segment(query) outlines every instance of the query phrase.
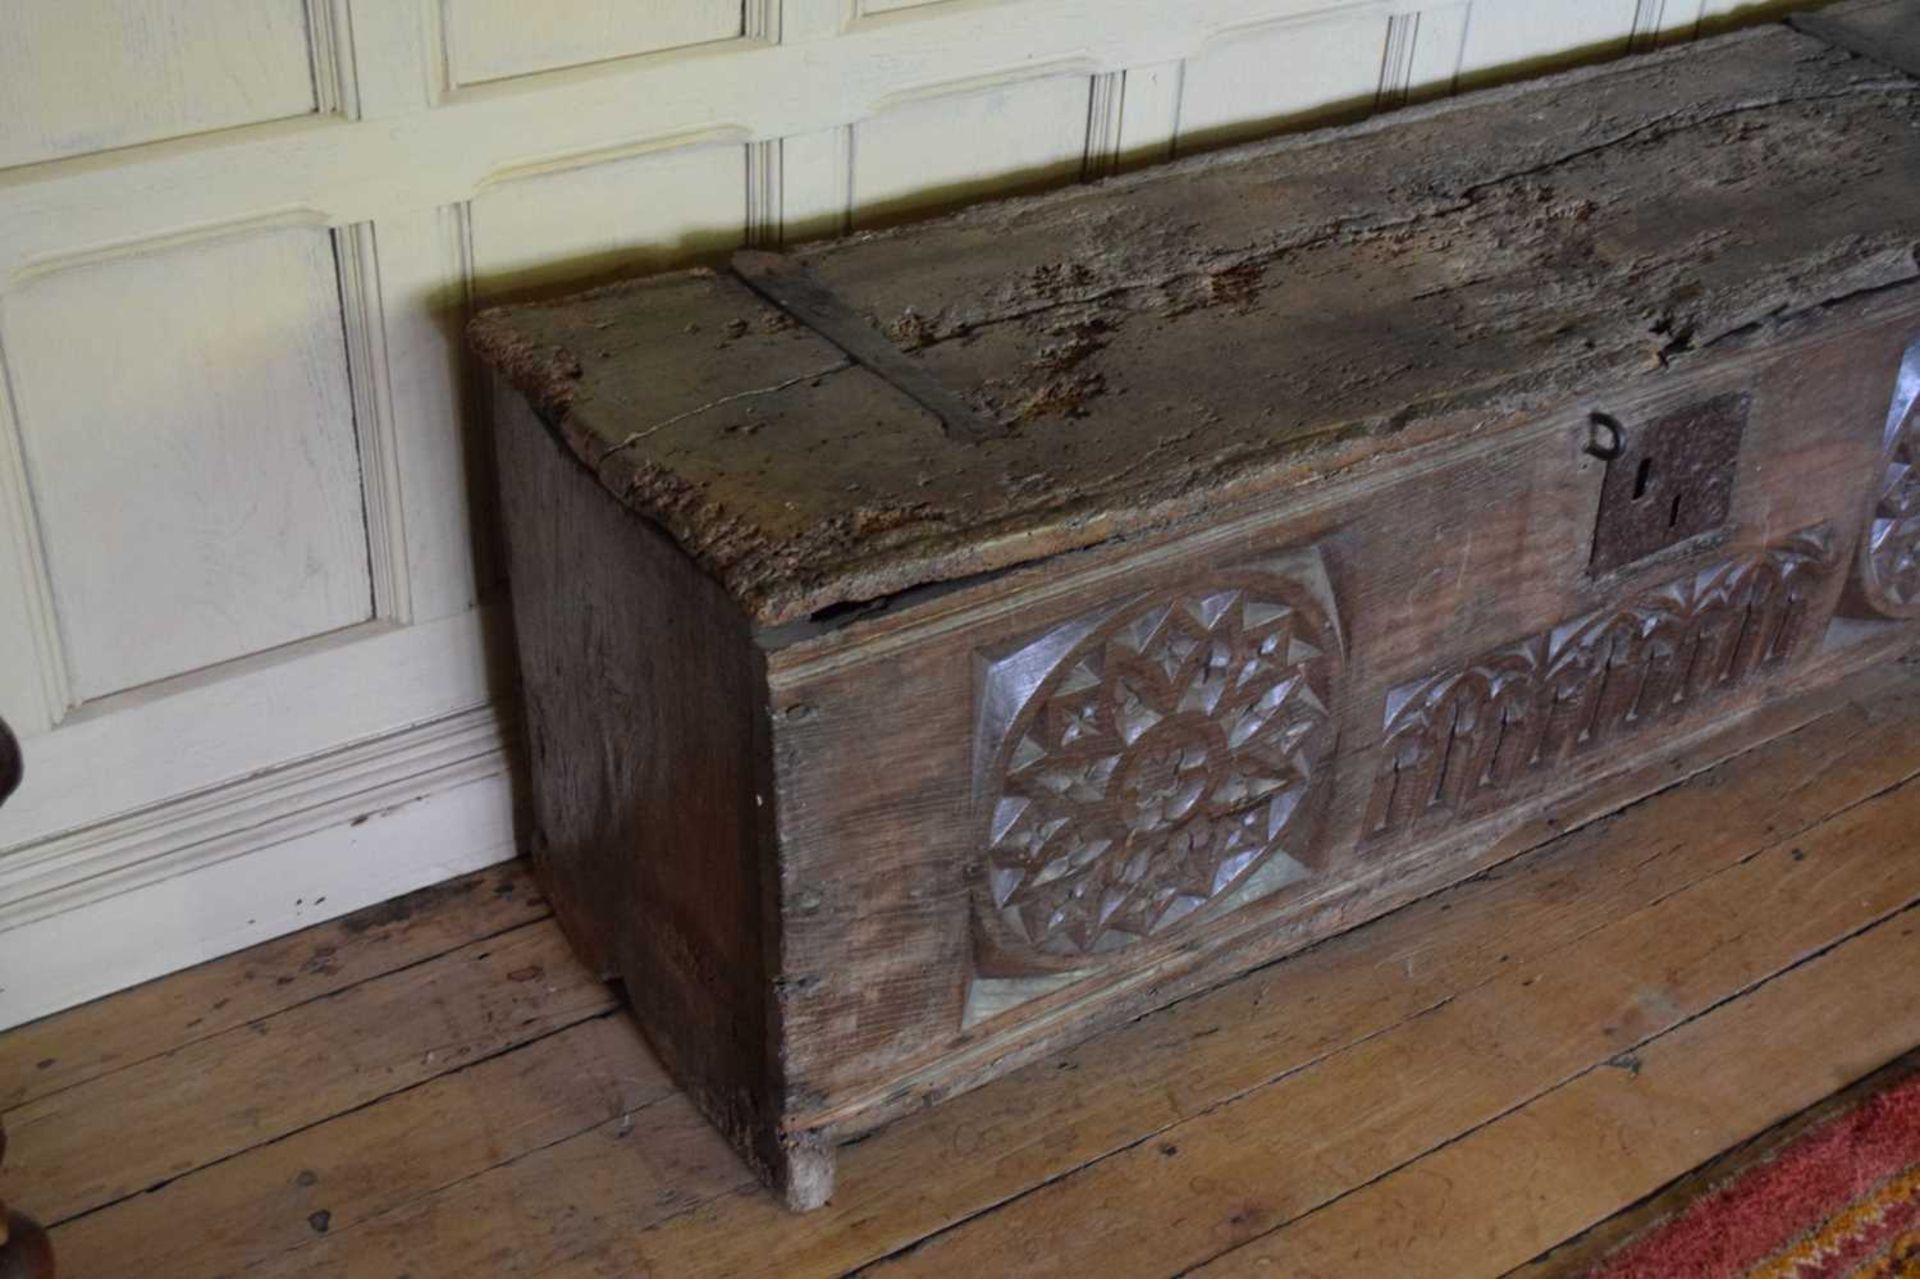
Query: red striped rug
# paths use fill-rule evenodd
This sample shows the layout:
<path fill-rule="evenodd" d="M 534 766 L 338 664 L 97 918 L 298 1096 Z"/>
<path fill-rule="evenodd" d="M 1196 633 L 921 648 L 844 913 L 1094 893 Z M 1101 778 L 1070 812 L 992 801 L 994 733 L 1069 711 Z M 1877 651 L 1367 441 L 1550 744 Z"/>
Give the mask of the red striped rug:
<path fill-rule="evenodd" d="M 1688 1205 L 1680 1214 L 1618 1252 L 1588 1273 L 1595 1279 L 1920 1279 L 1920 1075 L 1914 1075 L 1807 1133 L 1765 1163 Z"/>

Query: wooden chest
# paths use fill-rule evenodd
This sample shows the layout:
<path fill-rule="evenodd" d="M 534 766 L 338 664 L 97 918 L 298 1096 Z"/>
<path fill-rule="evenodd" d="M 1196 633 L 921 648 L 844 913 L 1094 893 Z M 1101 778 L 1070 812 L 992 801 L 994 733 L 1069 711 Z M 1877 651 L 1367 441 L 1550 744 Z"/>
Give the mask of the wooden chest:
<path fill-rule="evenodd" d="M 1908 471 L 1920 381 L 1920 84 L 1788 27 L 1776 27 L 930 223 L 482 315 L 472 337 L 495 371 L 499 459 L 532 764 L 535 852 L 562 920 L 588 960 L 619 977 L 660 1055 L 743 1153 L 800 1208 L 830 1194 L 834 1144 L 1057 1047 L 1360 922 L 1514 853 L 1519 826 L 1591 817 L 1597 784 L 1655 786 L 1653 762 L 1778 698 L 1905 647 L 1920 603 L 1920 497 Z"/>

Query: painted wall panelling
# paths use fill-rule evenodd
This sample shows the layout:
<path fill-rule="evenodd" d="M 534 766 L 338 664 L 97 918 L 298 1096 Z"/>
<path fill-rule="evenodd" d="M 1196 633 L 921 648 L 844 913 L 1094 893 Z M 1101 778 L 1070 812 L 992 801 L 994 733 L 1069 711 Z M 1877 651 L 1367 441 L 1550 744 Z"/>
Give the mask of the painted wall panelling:
<path fill-rule="evenodd" d="M 243 131 L 142 156 L 139 201 L 115 199 L 127 175 L 89 167 L 51 168 L 0 203 L 0 270 L 9 271 L 75 244 L 125 242 L 232 219 L 235 209 L 310 209 L 333 225 L 373 220 L 401 211 L 462 203 L 503 174 L 582 156 L 737 129 L 742 140 L 768 140 L 852 125 L 931 90 L 1021 79 L 1035 68 L 1075 65 L 1091 75 L 1188 59 L 1221 32 L 1304 13 L 1415 13 L 1424 7 L 1412 2 L 1297 0 L 1038 0 L 945 0 L 927 7 L 862 19 L 831 32 L 776 42 L 746 40 L 633 58 L 458 90 L 432 108 L 402 111 L 372 126 L 372 104 L 404 96 L 358 72 L 362 122 L 313 121 L 296 128 Z M 823 19 L 811 8 L 783 15 L 782 26 L 814 32 Z M 1348 54 L 1376 67 L 1383 50 L 1371 44 Z M 408 60 L 391 57 L 380 63 L 398 76 Z"/>
<path fill-rule="evenodd" d="M 474 279 L 480 294 L 490 296 L 604 277 L 610 272 L 658 270 L 689 260 L 719 256 L 743 243 L 748 212 L 750 149 L 741 141 L 714 141 L 552 165 L 490 184 L 471 200 L 468 217 Z"/>
<path fill-rule="evenodd" d="M 373 612 L 363 495 L 334 236 L 324 229 L 296 225 L 107 256 L 37 274 L 8 292 L 0 320 L 31 505 L 46 559 L 70 699 L 79 702 L 367 620 Z"/>
<path fill-rule="evenodd" d="M 29 783 L 0 819 L 0 1025 L 16 1021 L 512 853 L 503 635 L 489 597 L 489 476 L 458 334 L 471 302 L 716 255 L 735 245 L 824 235 L 1023 184 L 1091 178 L 1254 130 L 1446 92 L 1460 72 L 1683 36 L 1737 0 L 1015 0 L 560 0 L 565 14 L 497 0 L 19 0 L 0 15 L 0 186 L 0 711 L 28 734 Z"/>
<path fill-rule="evenodd" d="M 5 38 L 0 40 L 0 168 L 334 109 L 339 105 L 336 10 L 324 0 L 166 0 L 10 0 L 4 14 Z"/>
<path fill-rule="evenodd" d="M 513 856 L 511 792 L 498 775 L 463 781 L 430 774 L 418 777 L 410 797 L 401 786 L 381 795 L 379 806 L 347 816 L 356 806 L 343 804 L 324 827 L 284 839 L 273 833 L 244 853 L 146 882 L 131 891 L 76 896 L 65 911 L 0 930 L 0 1024 L 13 1025 L 450 877 L 493 864 Z"/>
<path fill-rule="evenodd" d="M 1087 151 L 1094 79 L 1084 65 L 1056 74 L 1037 74 L 1012 80 L 997 78 L 987 85 L 942 87 L 905 96 L 852 127 L 851 214 L 855 226 L 896 219 L 921 208 L 951 205 L 979 198 L 995 190 L 1057 185 L 1080 175 Z"/>
<path fill-rule="evenodd" d="M 457 86 L 747 36 L 748 14 L 763 11 L 740 0 L 545 0 L 535 7 L 518 0 L 443 0 L 449 83 Z"/>
<path fill-rule="evenodd" d="M 1179 133 L 1190 144 L 1228 141 L 1269 132 L 1278 124 L 1312 122 L 1324 117 L 1359 114 L 1375 106 L 1388 82 L 1401 76 L 1413 42 L 1408 30 L 1420 15 L 1361 11 L 1326 18 L 1282 20 L 1220 34 L 1187 61 L 1179 107 Z M 1380 50 L 1374 59 L 1354 55 L 1362 49 Z M 1285 65 L 1296 74 L 1275 75 L 1275 67 Z"/>

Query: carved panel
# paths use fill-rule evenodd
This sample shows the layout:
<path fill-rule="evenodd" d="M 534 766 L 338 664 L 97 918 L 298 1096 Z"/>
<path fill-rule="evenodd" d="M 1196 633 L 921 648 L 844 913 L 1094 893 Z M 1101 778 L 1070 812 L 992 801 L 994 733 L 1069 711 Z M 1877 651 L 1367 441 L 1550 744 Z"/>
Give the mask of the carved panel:
<path fill-rule="evenodd" d="M 1900 370 L 1885 429 L 1882 471 L 1872 514 L 1864 533 L 1842 608 L 1850 615 L 1904 620 L 1920 615 L 1920 471 L 1915 470 L 1920 454 L 1920 341 L 1908 349 Z"/>
<path fill-rule="evenodd" d="M 1339 659 L 1337 620 L 1317 555 L 1207 576 L 1188 587 L 1141 595 L 1063 624 L 982 662 L 975 771 L 981 854 L 975 897 L 980 972 L 999 975 L 1067 970 L 1198 921 L 1304 875 L 1314 815 L 1326 790 L 1335 730 L 1330 711 Z"/>
<path fill-rule="evenodd" d="M 1526 793 L 1528 782 L 1578 754 L 1609 743 L 1746 682 L 1797 655 L 1819 627 L 1811 607 L 1833 568 L 1830 531 L 1822 524 L 1759 552 L 1728 560 L 1488 654 L 1461 671 L 1400 686 L 1388 695 L 1382 749 L 1363 829 L 1366 838 L 1384 839 L 1437 820 L 1476 815 Z"/>

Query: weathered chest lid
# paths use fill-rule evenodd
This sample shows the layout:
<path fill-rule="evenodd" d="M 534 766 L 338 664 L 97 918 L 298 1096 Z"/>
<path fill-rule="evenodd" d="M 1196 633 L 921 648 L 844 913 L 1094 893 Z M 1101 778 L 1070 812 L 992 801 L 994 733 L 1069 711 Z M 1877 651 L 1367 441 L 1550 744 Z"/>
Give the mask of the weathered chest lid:
<path fill-rule="evenodd" d="M 1279 490 L 1445 430 L 1466 429 L 1699 359 L 1721 342 L 1764 340 L 1771 325 L 1914 280 L 1920 232 L 1920 81 L 1782 27 L 1769 28 L 1065 191 L 713 270 L 635 280 L 556 303 L 496 309 L 476 319 L 472 341 L 616 497 L 663 527 L 762 624 L 1043 557 L 1200 514 L 1224 495 Z"/>

